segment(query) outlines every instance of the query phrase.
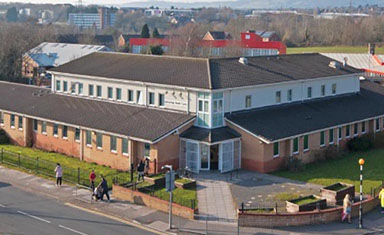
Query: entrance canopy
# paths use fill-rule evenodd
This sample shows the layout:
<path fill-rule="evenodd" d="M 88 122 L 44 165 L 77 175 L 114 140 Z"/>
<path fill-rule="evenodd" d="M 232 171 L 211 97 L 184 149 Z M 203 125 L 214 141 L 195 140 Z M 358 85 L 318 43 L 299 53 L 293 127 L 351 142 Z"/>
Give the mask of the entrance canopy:
<path fill-rule="evenodd" d="M 228 140 L 240 138 L 241 136 L 239 133 L 232 129 L 228 127 L 223 127 L 212 129 L 208 129 L 196 127 L 193 126 L 181 134 L 180 137 L 186 139 L 193 140 L 206 143 L 211 145 L 217 143 L 222 142 Z"/>

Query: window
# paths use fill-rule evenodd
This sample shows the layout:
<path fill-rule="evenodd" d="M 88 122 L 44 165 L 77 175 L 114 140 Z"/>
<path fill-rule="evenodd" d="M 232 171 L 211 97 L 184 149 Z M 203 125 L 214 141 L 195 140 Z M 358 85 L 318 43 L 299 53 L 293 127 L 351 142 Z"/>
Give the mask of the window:
<path fill-rule="evenodd" d="M 299 151 L 299 139 L 298 138 L 294 138 L 293 141 L 293 154 L 297 154 Z"/>
<path fill-rule="evenodd" d="M 19 129 L 23 129 L 23 118 L 24 117 L 20 116 L 18 118 L 18 127 Z"/>
<path fill-rule="evenodd" d="M 149 92 L 149 105 L 154 105 L 155 103 L 155 93 L 151 92 Z"/>
<path fill-rule="evenodd" d="M 80 83 L 78 85 L 78 94 L 81 95 L 83 94 L 83 85 L 84 84 Z"/>
<path fill-rule="evenodd" d="M 33 121 L 33 129 L 34 131 L 38 131 L 38 122 L 35 118 Z"/>
<path fill-rule="evenodd" d="M 56 91 L 60 91 L 61 89 L 61 81 L 60 80 L 56 80 Z"/>
<path fill-rule="evenodd" d="M 336 94 L 337 90 L 337 87 L 335 82 L 333 85 L 332 83 L 332 94 Z"/>
<path fill-rule="evenodd" d="M 346 134 L 345 136 L 348 137 L 350 137 L 350 125 L 347 125 L 346 128 L 346 132 L 345 130 Z"/>
<path fill-rule="evenodd" d="M 325 144 L 325 133 L 326 132 L 322 131 L 320 133 L 320 146 L 324 146 Z"/>
<path fill-rule="evenodd" d="M 280 103 L 281 101 L 281 91 L 277 91 L 275 97 L 276 95 L 276 103 Z"/>
<path fill-rule="evenodd" d="M 208 127 L 211 125 L 210 118 L 210 108 L 209 110 L 210 95 L 209 93 L 199 92 L 198 95 L 198 108 L 197 123 L 199 126 Z"/>
<path fill-rule="evenodd" d="M 2 112 L 0 112 L 0 124 L 3 125 L 4 125 L 4 113 Z"/>
<path fill-rule="evenodd" d="M 88 130 L 86 132 L 86 144 L 87 146 L 91 146 L 92 144 L 92 132 Z"/>
<path fill-rule="evenodd" d="M 113 99 L 113 88 L 112 87 L 108 87 L 108 99 Z"/>
<path fill-rule="evenodd" d="M 133 102 L 134 101 L 133 98 L 133 90 L 128 90 L 128 102 Z"/>
<path fill-rule="evenodd" d="M 279 155 L 279 142 L 275 142 L 274 145 L 274 147 L 273 152 L 274 150 L 273 155 L 274 157 L 278 157 Z"/>
<path fill-rule="evenodd" d="M 165 106 L 165 95 L 163 94 L 159 94 L 158 100 L 159 98 L 158 102 L 159 104 L 159 106 L 163 107 L 161 106 Z"/>
<path fill-rule="evenodd" d="M 68 127 L 67 126 L 63 126 L 62 132 L 62 136 L 63 138 L 67 138 L 68 136 Z"/>
<path fill-rule="evenodd" d="M 76 92 L 76 88 L 75 90 L 76 86 L 76 83 L 75 82 L 71 82 L 71 87 L 70 87 L 72 95 L 73 94 L 77 93 Z"/>
<path fill-rule="evenodd" d="M 342 129 L 340 126 L 338 129 L 338 138 L 339 140 L 342 139 Z"/>
<path fill-rule="evenodd" d="M 116 100 L 122 101 L 121 100 L 121 88 L 116 88 Z"/>
<path fill-rule="evenodd" d="M 366 128 L 365 125 L 366 125 L 364 120 L 361 124 L 361 132 L 364 133 L 366 132 Z"/>
<path fill-rule="evenodd" d="M 88 95 L 90 96 L 94 96 L 94 85 L 89 84 L 88 87 Z"/>
<path fill-rule="evenodd" d="M 42 123 L 42 130 L 41 130 L 43 134 L 46 134 L 46 126 L 47 124 L 44 120 Z"/>
<path fill-rule="evenodd" d="M 11 127 L 15 127 L 15 115 L 11 114 Z"/>
<path fill-rule="evenodd" d="M 110 139 L 110 148 L 111 152 L 116 152 L 116 140 L 117 142 L 116 138 L 117 139 L 115 136 L 111 136 Z"/>
<path fill-rule="evenodd" d="M 53 136 L 58 136 L 58 124 L 53 124 Z"/>
<path fill-rule="evenodd" d="M 326 87 L 327 86 L 323 85 L 321 87 L 321 96 L 325 96 L 326 91 Z"/>
<path fill-rule="evenodd" d="M 124 138 L 122 140 L 122 153 L 126 155 L 128 154 L 128 139 Z"/>
<path fill-rule="evenodd" d="M 97 88 L 97 97 L 100 98 L 102 97 L 102 87 L 99 85 L 98 84 L 96 90 Z"/>
<path fill-rule="evenodd" d="M 289 89 L 287 92 L 287 99 L 288 101 L 292 101 L 292 89 Z"/>
<path fill-rule="evenodd" d="M 75 140 L 78 141 L 80 140 L 80 130 L 81 129 L 77 128 L 75 130 Z"/>
<path fill-rule="evenodd" d="M 150 155 L 150 144 L 146 143 L 144 145 L 144 155 L 145 157 L 149 157 Z"/>
<path fill-rule="evenodd" d="M 102 149 L 103 145 L 103 141 L 102 139 L 103 135 L 99 133 L 98 134 L 97 132 L 96 137 L 97 148 Z"/>
<path fill-rule="evenodd" d="M 67 81 L 63 81 L 63 91 L 66 92 L 68 91 L 68 85 Z"/>
<path fill-rule="evenodd" d="M 141 95 L 142 97 L 141 92 L 142 91 L 137 91 L 136 94 L 136 102 L 140 104 L 141 104 L 142 99 Z"/>
<path fill-rule="evenodd" d="M 308 135 L 305 135 L 303 139 L 303 147 L 304 151 L 310 150 L 309 149 Z"/>
<path fill-rule="evenodd" d="M 355 123 L 354 126 L 354 136 L 357 136 L 358 134 L 358 123 Z"/>
<path fill-rule="evenodd" d="M 312 96 L 312 87 L 308 87 L 307 90 L 307 98 L 311 98 Z"/>
<path fill-rule="evenodd" d="M 246 108 L 250 108 L 251 106 L 251 95 L 247 95 L 245 98 L 245 106 Z"/>
<path fill-rule="evenodd" d="M 376 131 L 379 131 L 380 129 L 380 119 L 378 118 L 376 119 L 375 120 L 375 127 Z"/>
<path fill-rule="evenodd" d="M 329 144 L 333 144 L 334 142 L 334 131 L 335 130 L 331 129 L 329 131 Z"/>

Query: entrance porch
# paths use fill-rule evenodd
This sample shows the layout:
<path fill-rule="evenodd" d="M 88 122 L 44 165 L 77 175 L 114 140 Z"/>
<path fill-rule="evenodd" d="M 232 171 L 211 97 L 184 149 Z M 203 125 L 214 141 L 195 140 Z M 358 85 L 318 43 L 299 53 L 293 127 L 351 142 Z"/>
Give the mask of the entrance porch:
<path fill-rule="evenodd" d="M 241 147 L 240 134 L 236 132 L 228 127 L 224 127 L 213 129 L 214 130 L 192 127 L 181 134 L 180 147 L 179 167 L 184 168 L 186 167 L 196 174 L 202 171 L 217 170 L 222 173 L 241 168 Z"/>

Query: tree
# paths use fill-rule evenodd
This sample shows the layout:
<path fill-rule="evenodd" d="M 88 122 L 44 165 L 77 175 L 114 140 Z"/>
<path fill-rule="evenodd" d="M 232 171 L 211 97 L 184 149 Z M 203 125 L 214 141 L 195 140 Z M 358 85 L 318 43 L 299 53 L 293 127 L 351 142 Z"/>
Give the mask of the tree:
<path fill-rule="evenodd" d="M 164 52 L 161 45 L 158 45 L 154 46 L 150 46 L 150 53 L 153 55 L 163 55 L 164 53 Z"/>
<path fill-rule="evenodd" d="M 141 37 L 142 38 L 150 38 L 150 36 L 149 29 L 147 24 L 144 24 L 143 28 L 142 26 Z"/>
<path fill-rule="evenodd" d="M 155 27 L 152 34 L 152 38 L 160 38 L 160 35 L 157 28 Z"/>
<path fill-rule="evenodd" d="M 9 22 L 16 22 L 17 20 L 17 14 L 16 7 L 12 7 L 8 9 L 6 13 L 6 21 Z"/>

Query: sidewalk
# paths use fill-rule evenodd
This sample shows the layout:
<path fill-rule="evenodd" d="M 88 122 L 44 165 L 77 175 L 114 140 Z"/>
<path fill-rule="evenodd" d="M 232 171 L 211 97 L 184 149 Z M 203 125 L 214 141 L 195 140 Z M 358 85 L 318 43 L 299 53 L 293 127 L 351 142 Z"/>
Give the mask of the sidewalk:
<path fill-rule="evenodd" d="M 176 229 L 168 231 L 168 214 L 150 209 L 146 207 L 125 202 L 114 199 L 112 194 L 112 203 L 91 201 L 90 191 L 83 189 L 77 189 L 76 186 L 64 185 L 60 188 L 56 188 L 55 183 L 50 180 L 0 166 L 0 182 L 9 183 L 23 190 L 41 194 L 54 198 L 68 205 L 111 217 L 111 216 L 139 226 L 144 226 L 149 229 L 155 230 L 162 234 L 169 233 L 191 234 L 189 231 L 200 234 L 205 234 L 206 229 L 212 234 L 237 234 L 238 230 L 237 225 L 232 223 L 226 223 L 198 221 L 188 220 L 174 215 L 173 225 Z M 353 220 L 353 224 L 342 224 L 337 222 L 324 225 L 316 225 L 300 227 L 276 229 L 250 228 L 239 228 L 240 234 L 369 234 L 382 233 L 384 230 L 384 216 L 379 214 L 377 210 L 364 216 L 364 224 L 366 229 L 361 230 L 357 229 L 357 219 Z M 177 228 L 181 228 L 185 232 L 180 232 Z"/>

